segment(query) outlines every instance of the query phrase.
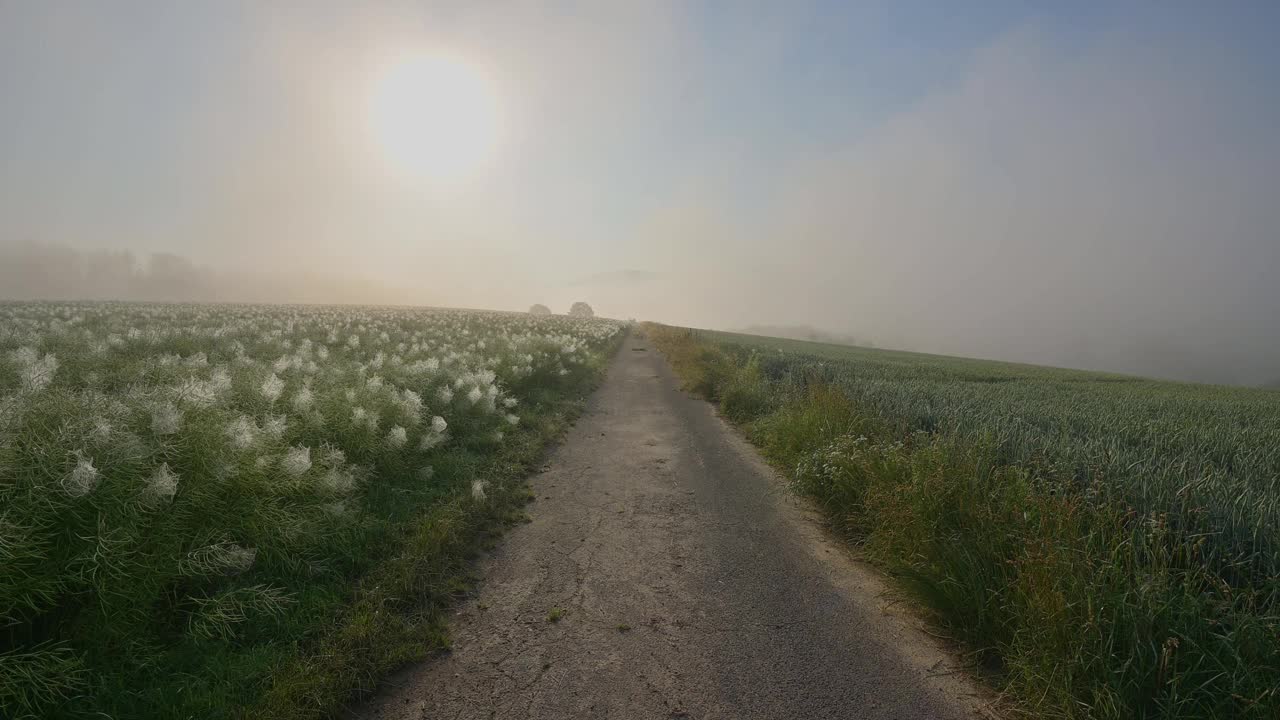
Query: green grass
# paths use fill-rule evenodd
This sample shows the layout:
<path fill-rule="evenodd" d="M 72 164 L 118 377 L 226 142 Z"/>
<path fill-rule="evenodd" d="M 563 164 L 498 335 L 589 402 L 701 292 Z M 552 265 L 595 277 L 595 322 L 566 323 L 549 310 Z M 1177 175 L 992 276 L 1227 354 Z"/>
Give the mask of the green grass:
<path fill-rule="evenodd" d="M 1280 392 L 1153 381 L 1134 377 L 649 326 L 648 332 L 692 389 L 711 399 L 790 477 L 795 488 L 823 505 L 834 526 L 924 603 L 949 633 L 976 650 L 1002 687 L 1037 716 L 1075 718 L 1275 718 L 1280 711 Z"/>

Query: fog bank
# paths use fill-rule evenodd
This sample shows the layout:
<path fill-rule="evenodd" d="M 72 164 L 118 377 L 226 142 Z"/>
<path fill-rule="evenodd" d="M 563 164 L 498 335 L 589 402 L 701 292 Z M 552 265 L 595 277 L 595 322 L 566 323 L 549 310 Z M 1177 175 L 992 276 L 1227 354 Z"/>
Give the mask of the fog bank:
<path fill-rule="evenodd" d="M 1272 4 L 1233 5 L 1230 12 L 1193 4 L 1029 11 L 975 7 L 962 18 L 904 3 L 748 3 L 713 9 L 681 3 L 515 3 L 500 9 L 463 3 L 170 5 L 0 4 L 0 297 L 421 304 L 520 310 L 542 302 L 559 311 L 586 300 L 602 315 L 712 328 L 801 327 L 896 348 L 1228 383 L 1257 384 L 1280 380 L 1280 139 L 1280 59 L 1269 31 L 1280 19 Z M 388 59 L 408 48 L 444 48 L 484 71 L 501 101 L 502 142 L 473 178 L 429 182 L 398 170 L 369 128 L 368 97 Z"/>

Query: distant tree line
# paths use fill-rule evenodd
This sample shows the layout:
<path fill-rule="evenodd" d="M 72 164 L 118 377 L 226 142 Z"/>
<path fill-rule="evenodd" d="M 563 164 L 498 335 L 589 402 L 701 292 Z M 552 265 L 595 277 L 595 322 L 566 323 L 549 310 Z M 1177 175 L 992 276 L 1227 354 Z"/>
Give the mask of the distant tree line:
<path fill-rule="evenodd" d="M 302 271 L 285 273 L 266 271 L 253 272 L 216 270 L 176 254 L 161 252 L 141 256 L 125 250 L 82 250 L 66 246 L 32 243 L 0 246 L 0 300 L 126 300 L 156 302 L 231 302 L 420 304 L 427 300 L 388 286 L 347 275 L 326 275 Z"/>

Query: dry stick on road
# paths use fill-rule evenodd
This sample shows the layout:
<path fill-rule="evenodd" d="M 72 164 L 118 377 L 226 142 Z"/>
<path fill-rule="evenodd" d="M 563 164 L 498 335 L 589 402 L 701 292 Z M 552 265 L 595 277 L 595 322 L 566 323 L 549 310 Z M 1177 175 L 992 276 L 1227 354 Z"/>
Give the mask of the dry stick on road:
<path fill-rule="evenodd" d="M 685 396 L 663 358 L 635 335 L 626 340 L 586 411 L 532 485 L 539 499 L 530 509 L 533 522 L 513 530 L 484 564 L 482 587 L 455 613 L 453 652 L 406 669 L 376 699 L 357 710 L 357 718 L 421 718 L 969 718 L 990 716 L 990 695 L 958 668 L 960 663 L 898 610 L 886 608 L 884 583 L 825 535 L 814 512 L 784 490 L 780 480 L 704 401 Z"/>

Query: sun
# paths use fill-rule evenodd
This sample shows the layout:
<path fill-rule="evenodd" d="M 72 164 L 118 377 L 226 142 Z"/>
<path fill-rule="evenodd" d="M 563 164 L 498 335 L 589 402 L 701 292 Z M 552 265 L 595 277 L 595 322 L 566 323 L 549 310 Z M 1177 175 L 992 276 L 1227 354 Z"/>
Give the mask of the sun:
<path fill-rule="evenodd" d="M 437 181 L 456 182 L 472 175 L 488 161 L 496 149 L 499 133 L 499 105 L 489 78 L 474 66 L 458 58 L 445 55 L 420 54 L 401 57 L 385 68 L 376 79 L 369 108 L 373 136 L 387 159 L 401 170 Z"/>

